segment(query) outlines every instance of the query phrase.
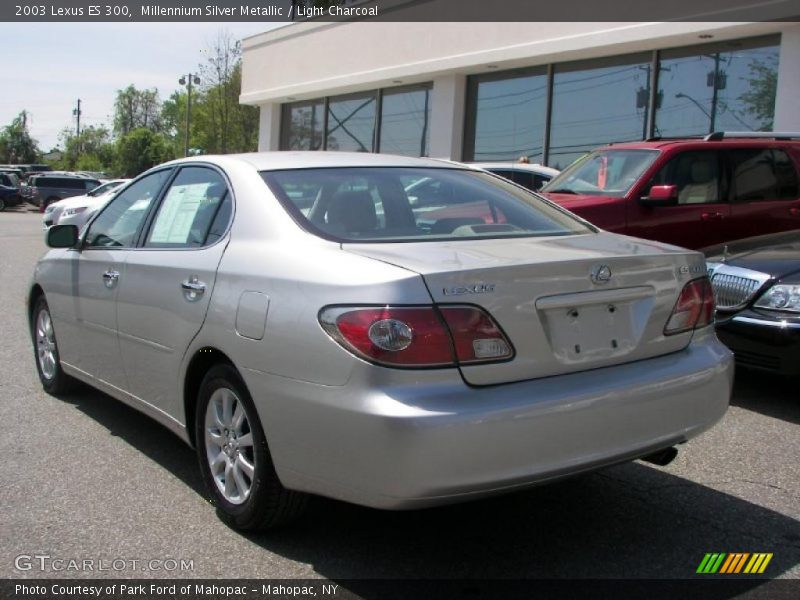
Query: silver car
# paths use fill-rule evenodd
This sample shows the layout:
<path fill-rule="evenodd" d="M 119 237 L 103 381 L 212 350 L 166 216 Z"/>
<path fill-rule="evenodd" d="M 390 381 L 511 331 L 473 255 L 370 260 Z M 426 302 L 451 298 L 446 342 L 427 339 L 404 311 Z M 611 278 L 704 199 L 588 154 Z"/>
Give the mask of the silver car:
<path fill-rule="evenodd" d="M 76 226 L 55 225 L 48 232 L 49 251 L 36 266 L 29 298 L 29 315 L 38 372 L 45 391 L 60 395 L 79 379 L 148 414 L 196 448 L 209 493 L 224 521 L 240 529 L 266 528 L 291 519 L 301 511 L 308 493 L 386 509 L 406 509 L 469 500 L 643 457 L 663 465 L 673 457 L 675 447 L 712 426 L 727 410 L 733 375 L 731 353 L 714 337 L 713 300 L 701 253 L 604 232 L 522 188 L 479 170 L 440 161 L 365 154 L 285 152 L 181 159 L 147 171 L 112 199 L 79 235 Z M 405 190 L 420 180 L 441 182 L 440 206 L 415 209 Z"/>

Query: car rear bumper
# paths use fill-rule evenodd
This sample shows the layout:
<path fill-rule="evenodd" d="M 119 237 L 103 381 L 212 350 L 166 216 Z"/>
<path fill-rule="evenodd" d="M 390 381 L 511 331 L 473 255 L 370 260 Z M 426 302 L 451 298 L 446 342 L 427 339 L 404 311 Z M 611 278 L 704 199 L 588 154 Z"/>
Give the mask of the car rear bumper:
<path fill-rule="evenodd" d="M 344 387 L 328 387 L 281 378 L 258 371 L 244 372 L 265 429 L 279 477 L 286 487 L 378 508 L 405 509 L 451 503 L 510 490 L 636 458 L 693 438 L 716 423 L 727 410 L 733 378 L 732 355 L 708 329 L 680 352 L 620 366 L 503 385 L 468 387 L 450 370 L 428 371 L 402 371 L 359 365 Z"/>
<path fill-rule="evenodd" d="M 800 319 L 772 319 L 751 311 L 743 311 L 727 320 L 718 321 L 716 327 L 717 333 L 721 341 L 733 351 L 738 365 L 749 368 L 800 377 Z"/>

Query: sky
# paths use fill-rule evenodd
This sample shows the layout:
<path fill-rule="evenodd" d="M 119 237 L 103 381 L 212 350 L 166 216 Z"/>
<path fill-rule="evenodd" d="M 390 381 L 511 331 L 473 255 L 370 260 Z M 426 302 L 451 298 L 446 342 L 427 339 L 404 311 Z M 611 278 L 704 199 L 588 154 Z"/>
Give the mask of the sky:
<path fill-rule="evenodd" d="M 157 88 L 163 101 L 179 88 L 178 80 L 182 74 L 194 73 L 205 57 L 200 51 L 209 47 L 220 31 L 227 29 L 233 36 L 241 39 L 281 25 L 277 23 L 139 23 L 0 23 L 0 37 L 3 41 L 0 93 L 0 127 L 7 125 L 24 109 L 29 112 L 29 131 L 44 153 L 59 144 L 58 135 L 66 127 L 75 128 L 72 111 L 80 97 L 82 113 L 81 125 L 112 125 L 115 92 L 132 84 L 138 88 Z"/>

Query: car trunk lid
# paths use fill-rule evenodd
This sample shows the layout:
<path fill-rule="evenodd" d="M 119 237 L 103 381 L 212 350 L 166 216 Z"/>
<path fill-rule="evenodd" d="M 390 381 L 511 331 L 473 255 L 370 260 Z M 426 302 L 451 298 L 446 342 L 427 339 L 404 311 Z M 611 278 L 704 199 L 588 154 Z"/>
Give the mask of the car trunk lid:
<path fill-rule="evenodd" d="M 496 384 L 574 372 L 644 359 L 677 351 L 688 345 L 692 332 L 664 337 L 664 328 L 684 283 L 706 273 L 701 254 L 661 244 L 602 232 L 598 234 L 552 237 L 384 244 L 343 244 L 342 249 L 408 269 L 422 275 L 435 304 L 475 304 L 487 310 L 505 332 L 515 349 L 515 358 L 503 363 L 461 366 L 464 381 L 474 385 Z"/>

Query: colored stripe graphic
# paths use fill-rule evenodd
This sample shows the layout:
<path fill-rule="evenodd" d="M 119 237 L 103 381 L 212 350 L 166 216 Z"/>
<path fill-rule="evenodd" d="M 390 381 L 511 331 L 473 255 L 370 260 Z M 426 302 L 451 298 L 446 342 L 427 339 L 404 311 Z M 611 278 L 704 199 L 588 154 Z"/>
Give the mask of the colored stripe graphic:
<path fill-rule="evenodd" d="M 752 558 L 745 569 L 743 573 L 756 574 L 762 574 L 773 557 L 773 553 L 757 553 L 753 554 Z"/>
<path fill-rule="evenodd" d="M 719 572 L 725 574 L 731 574 L 740 572 L 745 562 L 750 555 L 749 553 L 731 553 L 723 565 Z"/>
<path fill-rule="evenodd" d="M 726 553 L 707 553 L 696 572 L 706 574 L 716 574 L 726 556 Z"/>
<path fill-rule="evenodd" d="M 773 553 L 706 553 L 696 571 L 698 574 L 737 574 L 741 573 L 750 574 L 760 574 L 764 573 L 768 565 L 773 557 Z"/>

